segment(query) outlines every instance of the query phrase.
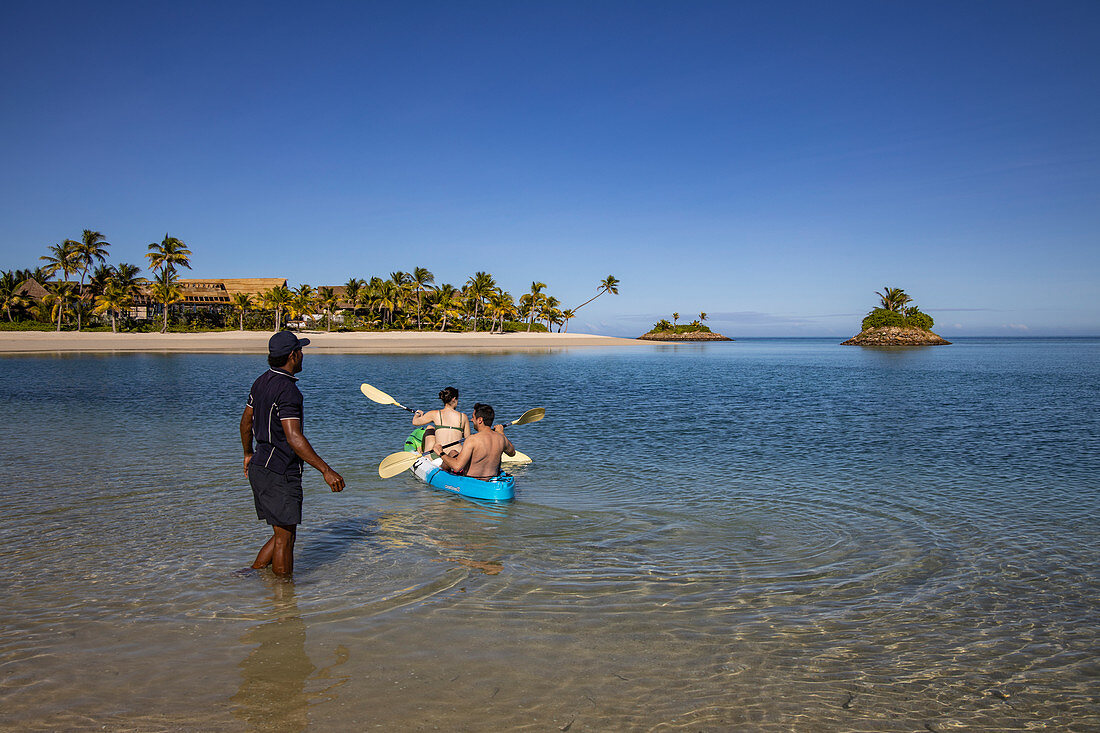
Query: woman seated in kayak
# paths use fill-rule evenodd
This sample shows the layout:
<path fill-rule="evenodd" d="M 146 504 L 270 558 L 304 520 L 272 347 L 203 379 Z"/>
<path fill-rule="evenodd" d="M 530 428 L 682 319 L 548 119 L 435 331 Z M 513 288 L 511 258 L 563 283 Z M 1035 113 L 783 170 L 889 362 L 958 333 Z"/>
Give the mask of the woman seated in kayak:
<path fill-rule="evenodd" d="M 495 412 L 489 404 L 475 404 L 473 411 L 473 422 L 477 432 L 465 442 L 461 450 L 457 455 L 449 454 L 441 459 L 442 467 L 452 473 L 480 479 L 492 478 L 501 474 L 501 455 L 515 456 L 516 451 L 512 443 L 504 434 L 502 425 L 493 426 Z"/>
<path fill-rule="evenodd" d="M 466 415 L 456 410 L 459 393 L 454 387 L 448 386 L 438 393 L 443 404 L 442 408 L 425 413 L 419 410 L 414 413 L 411 424 L 418 426 L 434 423 L 434 427 L 430 427 L 425 431 L 421 452 L 427 454 L 434 450 L 440 454 L 458 455 L 460 443 L 471 434 L 470 423 Z"/>

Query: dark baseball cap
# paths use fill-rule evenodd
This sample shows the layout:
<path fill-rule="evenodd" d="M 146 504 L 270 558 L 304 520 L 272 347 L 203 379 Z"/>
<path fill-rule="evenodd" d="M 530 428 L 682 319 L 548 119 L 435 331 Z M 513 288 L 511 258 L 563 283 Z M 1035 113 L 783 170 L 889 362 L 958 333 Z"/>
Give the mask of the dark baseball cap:
<path fill-rule="evenodd" d="M 309 344 L 310 340 L 306 338 L 299 339 L 296 334 L 290 331 L 283 330 L 273 335 L 269 341 L 269 356 L 275 357 L 279 357 L 288 355 L 294 351 Z"/>

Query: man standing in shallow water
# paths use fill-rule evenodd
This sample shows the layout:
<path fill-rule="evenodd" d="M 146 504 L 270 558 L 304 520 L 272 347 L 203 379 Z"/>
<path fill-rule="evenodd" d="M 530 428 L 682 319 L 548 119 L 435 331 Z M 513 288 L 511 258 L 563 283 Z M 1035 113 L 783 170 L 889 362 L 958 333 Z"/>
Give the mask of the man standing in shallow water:
<path fill-rule="evenodd" d="M 303 347 L 309 344 L 309 339 L 300 339 L 291 331 L 280 331 L 269 339 L 268 371 L 254 381 L 240 423 L 240 433 L 244 456 L 244 469 L 252 488 L 257 516 L 272 526 L 273 535 L 260 550 L 252 566 L 255 570 L 271 565 L 275 574 L 288 577 L 293 571 L 293 551 L 297 525 L 301 523 L 303 461 L 318 469 L 333 492 L 341 492 L 345 486 L 343 478 L 328 466 L 313 449 L 302 432 L 303 398 L 294 375 L 302 370 Z M 253 453 L 253 437 L 257 447 Z"/>

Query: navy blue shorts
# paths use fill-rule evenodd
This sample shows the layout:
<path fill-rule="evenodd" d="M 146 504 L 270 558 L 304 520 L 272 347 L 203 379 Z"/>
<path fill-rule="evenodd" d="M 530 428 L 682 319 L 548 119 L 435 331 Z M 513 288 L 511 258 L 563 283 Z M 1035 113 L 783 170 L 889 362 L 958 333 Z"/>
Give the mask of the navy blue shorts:
<path fill-rule="evenodd" d="M 301 467 L 291 469 L 289 473 L 281 474 L 257 465 L 250 464 L 248 476 L 252 489 L 258 519 L 265 520 L 269 525 L 288 526 L 301 524 L 303 495 Z"/>

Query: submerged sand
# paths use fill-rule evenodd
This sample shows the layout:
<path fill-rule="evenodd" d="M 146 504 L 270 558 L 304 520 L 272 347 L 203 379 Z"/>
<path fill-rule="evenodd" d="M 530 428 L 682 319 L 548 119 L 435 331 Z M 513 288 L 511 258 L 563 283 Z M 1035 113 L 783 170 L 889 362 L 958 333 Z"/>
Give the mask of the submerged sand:
<path fill-rule="evenodd" d="M 637 340 L 578 333 L 509 333 L 505 334 L 417 332 L 320 332 L 306 331 L 298 335 L 310 339 L 309 351 L 316 353 L 366 354 L 371 353 L 423 353 L 524 351 L 553 348 L 638 345 L 644 343 Z M 178 352 L 183 353 L 233 353 L 256 354 L 265 353 L 271 332 L 241 331 L 199 333 L 167 333 L 41 332 L 18 331 L 5 333 L 0 341 L 0 353 Z"/>

